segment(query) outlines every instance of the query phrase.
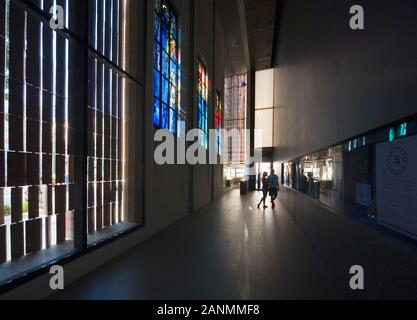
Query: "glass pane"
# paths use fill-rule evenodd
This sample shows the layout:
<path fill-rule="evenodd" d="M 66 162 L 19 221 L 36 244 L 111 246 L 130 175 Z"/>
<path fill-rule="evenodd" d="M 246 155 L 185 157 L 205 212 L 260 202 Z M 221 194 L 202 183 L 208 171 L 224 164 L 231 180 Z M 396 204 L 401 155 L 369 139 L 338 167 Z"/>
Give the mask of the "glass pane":
<path fill-rule="evenodd" d="M 162 72 L 165 77 L 169 78 L 169 58 L 168 54 L 163 51 L 162 54 Z"/>
<path fill-rule="evenodd" d="M 162 34 L 160 38 L 161 42 L 155 41 L 154 65 L 156 69 L 161 71 L 161 77 L 162 81 L 161 90 L 161 98 L 163 103 L 176 110 L 179 109 L 179 95 L 178 91 L 179 85 L 179 75 L 180 71 L 178 65 L 179 45 L 177 39 L 178 28 L 177 19 L 172 9 L 167 1 L 162 0 L 162 9 L 161 16 L 155 15 L 155 30 L 160 30 Z"/>
<path fill-rule="evenodd" d="M 131 112 L 130 106 L 134 104 L 126 97 L 131 97 L 135 94 L 143 94 L 143 87 L 133 81 L 129 81 L 126 77 L 109 66 L 106 61 L 97 60 L 97 72 L 91 73 L 91 67 L 89 71 L 90 82 L 94 83 L 93 100 L 97 100 L 97 104 L 102 112 L 97 111 L 90 113 L 88 121 L 92 123 L 93 133 L 88 141 L 88 152 L 89 158 L 87 195 L 88 201 L 87 222 L 88 244 L 93 245 L 107 238 L 138 225 L 144 217 L 128 209 L 132 202 L 127 203 L 123 202 L 125 186 L 124 175 L 124 165 L 127 159 L 124 146 L 124 135 L 130 136 L 131 132 L 129 127 L 125 127 L 125 114 L 127 118 Z M 94 1 L 99 5 L 97 20 L 99 28 L 96 30 L 102 44 L 106 49 L 106 53 L 113 54 L 119 50 L 120 59 L 123 52 L 129 52 L 132 47 L 138 44 L 132 40 L 122 44 L 122 36 L 125 24 L 124 17 L 125 12 L 132 10 L 131 6 L 136 6 L 130 0 L 123 5 L 122 1 Z M 154 75 L 154 93 L 156 97 L 160 97 L 160 76 L 157 70 L 159 58 L 157 50 L 155 50 L 153 60 L 155 64 Z M 158 37 L 159 20 L 155 19 L 155 37 Z M 115 12 L 115 2 L 126 8 Z M 110 46 L 112 37 L 114 46 Z M 120 21 L 120 25 L 114 21 Z M 127 48 L 120 50 L 122 46 Z M 130 70 L 122 70 L 128 73 Z M 155 107 L 159 107 L 156 102 Z M 105 11 L 105 15 L 101 14 Z"/>
<path fill-rule="evenodd" d="M 155 43 L 154 52 L 154 67 L 158 70 L 160 71 L 161 69 L 161 54 L 160 47 L 158 43 Z"/>
<path fill-rule="evenodd" d="M 155 126 L 160 126 L 160 111 L 161 113 L 160 106 L 160 101 L 157 99 L 156 98 L 154 104 L 153 117 L 153 121 Z"/>
<path fill-rule="evenodd" d="M 170 9 L 168 3 L 165 1 L 163 1 L 162 10 L 163 19 L 163 23 L 167 26 L 171 25 L 170 24 Z"/>
<path fill-rule="evenodd" d="M 263 110 L 256 110 L 255 115 L 255 129 L 258 131 L 255 131 L 255 148 L 262 148 L 273 147 L 273 109 L 267 109 Z"/>
<path fill-rule="evenodd" d="M 161 127 L 165 129 L 168 129 L 169 127 L 169 113 L 168 109 L 169 109 L 167 105 L 163 104 L 162 105 L 162 112 Z"/>
<path fill-rule="evenodd" d="M 177 31 L 177 19 L 174 13 L 172 11 L 171 14 L 171 33 L 176 39 Z"/>
<path fill-rule="evenodd" d="M 274 69 L 267 69 L 269 70 L 260 71 L 256 72 L 255 91 L 255 105 L 256 109 L 265 108 L 273 108 L 273 97 L 274 75 Z"/>
<path fill-rule="evenodd" d="M 169 50 L 169 39 L 168 30 L 165 25 L 164 27 L 163 25 L 162 30 L 162 46 L 163 50 L 165 50 L 168 54 Z"/>
<path fill-rule="evenodd" d="M 246 121 L 246 109 L 247 87 L 241 85 L 248 80 L 247 79 L 246 75 L 239 75 L 226 78 L 225 81 L 224 115 L 224 126 L 225 130 L 233 130 L 240 133 L 241 138 L 239 143 L 233 143 L 233 148 L 228 140 L 226 143 L 225 148 L 227 149 L 225 154 L 227 162 L 232 165 L 240 165 L 246 162 L 246 143 L 245 139 Z"/>
<path fill-rule="evenodd" d="M 177 53 L 178 55 L 177 48 L 177 43 L 175 39 L 171 36 L 170 41 L 170 56 L 174 63 L 177 63 Z"/>
<path fill-rule="evenodd" d="M 175 109 L 170 108 L 169 111 L 169 129 L 172 133 L 176 133 L 176 127 L 177 123 L 176 118 L 176 113 Z"/>
<path fill-rule="evenodd" d="M 177 86 L 178 75 L 177 74 L 177 67 L 176 65 L 171 63 L 170 75 L 170 79 L 171 83 L 172 84 L 176 86 Z"/>
<path fill-rule="evenodd" d="M 174 109 L 176 109 L 177 103 L 177 89 L 173 86 L 171 86 L 170 101 L 170 107 Z"/>
<path fill-rule="evenodd" d="M 162 101 L 163 103 L 168 104 L 169 102 L 169 83 L 167 79 L 163 78 L 162 83 Z"/>
<path fill-rule="evenodd" d="M 155 70 L 154 73 L 154 93 L 155 97 L 160 98 L 161 96 L 161 88 L 160 77 L 161 77 L 159 72 Z"/>
<path fill-rule="evenodd" d="M 204 111 L 203 100 L 201 96 L 201 94 L 198 98 L 198 112 L 200 117 L 201 115 L 201 113 L 202 115 Z"/>
<path fill-rule="evenodd" d="M 81 82 L 69 71 L 79 68 L 73 61 L 80 61 L 83 56 L 83 49 L 73 39 L 67 39 L 41 24 L 39 19 L 13 1 L 2 1 L 0 13 L 1 28 L 0 43 L 2 59 L 0 73 L 10 77 L 1 77 L 1 91 L 0 113 L 2 117 L 0 150 L 0 285 L 52 261 L 77 251 L 74 247 L 74 216 L 82 213 L 75 211 L 74 196 L 74 149 L 72 143 L 74 136 L 74 105 L 83 106 L 83 97 L 78 94 L 82 89 L 78 86 Z M 91 93 L 87 100 L 90 106 L 95 105 Z M 94 69 L 95 63 L 90 59 L 87 64 Z M 41 52 L 48 47 L 48 53 L 41 57 Z M 72 19 L 74 12 L 69 9 L 67 13 Z M 44 42 L 39 41 L 40 34 L 44 34 Z M 95 92 L 90 84 L 89 92 Z M 42 81 L 43 77 L 48 77 L 48 81 Z M 52 53 L 56 62 L 52 63 Z M 93 112 L 93 108 L 88 108 L 88 112 Z M 93 131 L 89 122 L 89 132 Z M 42 99 L 43 108 L 38 102 Z"/>

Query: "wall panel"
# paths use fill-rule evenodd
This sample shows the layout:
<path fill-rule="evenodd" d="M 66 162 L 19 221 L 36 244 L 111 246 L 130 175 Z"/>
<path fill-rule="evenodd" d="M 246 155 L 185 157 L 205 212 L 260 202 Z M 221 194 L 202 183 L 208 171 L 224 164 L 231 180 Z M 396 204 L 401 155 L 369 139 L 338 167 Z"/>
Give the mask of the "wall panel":
<path fill-rule="evenodd" d="M 407 0 L 389 0 L 381 2 L 366 0 L 361 2 L 366 16 L 365 31 L 352 31 L 348 25 L 350 17 L 348 10 L 352 4 L 348 0 L 334 1 L 321 0 L 315 1 L 287 0 L 282 2 L 281 17 L 277 34 L 275 84 L 275 138 L 277 150 L 276 160 L 287 160 L 313 152 L 412 114 L 416 112 L 417 84 L 414 80 L 417 69 L 417 44 L 415 40 L 417 33 L 416 2 Z"/>

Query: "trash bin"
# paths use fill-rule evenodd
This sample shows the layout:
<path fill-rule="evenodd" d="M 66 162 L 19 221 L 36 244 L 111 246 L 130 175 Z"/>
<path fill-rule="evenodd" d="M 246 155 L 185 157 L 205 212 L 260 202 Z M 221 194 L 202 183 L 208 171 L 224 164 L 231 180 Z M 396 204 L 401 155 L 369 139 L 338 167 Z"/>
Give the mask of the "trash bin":
<path fill-rule="evenodd" d="M 241 181 L 240 184 L 240 195 L 246 195 L 248 192 L 248 182 L 246 181 Z"/>

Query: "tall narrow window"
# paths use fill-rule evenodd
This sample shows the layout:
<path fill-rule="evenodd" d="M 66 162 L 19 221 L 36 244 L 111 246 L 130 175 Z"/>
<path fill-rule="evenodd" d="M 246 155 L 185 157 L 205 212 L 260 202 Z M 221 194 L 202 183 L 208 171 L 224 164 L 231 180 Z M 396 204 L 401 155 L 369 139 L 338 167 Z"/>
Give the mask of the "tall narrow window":
<path fill-rule="evenodd" d="M 274 69 L 266 69 L 268 70 L 257 71 L 255 75 L 255 149 L 269 148 L 273 148 L 273 139 L 274 129 L 273 125 L 274 111 Z"/>
<path fill-rule="evenodd" d="M 125 9 L 123 5 L 126 1 L 120 0 L 93 0 L 91 5 L 90 24 L 89 77 L 88 116 L 88 205 L 87 220 L 88 242 L 94 243 L 128 226 L 123 213 L 123 158 L 124 102 L 126 77 L 113 68 L 112 64 L 119 66 L 123 64 L 121 52 L 123 44 L 122 38 L 126 32 L 123 30 Z M 96 51 L 106 58 L 97 58 Z"/>
<path fill-rule="evenodd" d="M 198 127 L 201 131 L 201 136 L 199 140 L 202 146 L 204 146 L 207 150 L 208 146 L 208 81 L 207 68 L 199 58 L 198 63 L 199 76 L 198 81 L 198 111 L 197 113 Z"/>
<path fill-rule="evenodd" d="M 222 141 L 222 130 L 221 132 L 223 125 L 223 107 L 221 97 L 219 92 L 216 92 L 216 111 L 215 115 L 216 135 L 216 148 L 218 155 L 222 155 L 223 142 Z"/>
<path fill-rule="evenodd" d="M 18 1 L 0 0 L 0 30 L 0 136 L 0 283 L 5 280 L 35 267 L 32 263 L 43 263 L 73 251 L 74 230 L 73 226 L 74 216 L 81 213 L 74 212 L 73 189 L 75 181 L 74 177 L 73 122 L 73 106 L 83 104 L 78 94 L 76 70 L 83 50 L 72 41 L 43 23 L 37 14 L 19 5 Z M 70 5 L 71 0 L 60 0 L 60 5 L 64 7 L 67 23 L 70 15 L 77 14 Z M 49 13 L 51 7 L 56 6 L 58 1 L 36 1 L 39 9 Z"/>
<path fill-rule="evenodd" d="M 178 18 L 171 5 L 167 0 L 155 0 L 154 27 L 154 96 L 153 117 L 154 125 L 160 128 L 167 129 L 174 133 L 180 134 L 181 129 L 180 127 L 181 121 L 185 122 L 185 115 L 180 108 L 180 87 L 181 61 L 179 45 L 180 39 L 180 32 L 178 26 Z"/>
<path fill-rule="evenodd" d="M 87 221 L 88 244 L 92 244 L 136 226 L 139 218 L 133 214 L 125 216 L 123 197 L 125 150 L 125 114 L 128 109 L 127 96 L 144 88 L 126 69 L 127 24 L 126 14 L 134 0 L 88 0 L 88 7 L 83 5 L 86 1 L 62 0 L 40 0 L 31 2 L 40 10 L 34 10 L 19 0 L 0 0 L 0 285 L 58 259 L 84 249 L 78 245 L 85 236 L 83 226 L 73 224 L 75 217 Z M 53 30 L 43 17 L 58 5 L 64 8 L 65 24 L 64 30 Z M 75 175 L 75 155 L 87 163 L 87 171 L 80 177 Z M 89 17 L 89 32 L 88 47 L 79 37 L 87 27 L 82 18 L 85 14 Z M 76 200 L 82 198 L 75 187 L 87 184 L 87 203 L 81 204 Z M 87 150 L 82 149 L 74 138 L 81 135 L 87 140 Z M 77 132 L 78 122 L 86 122 L 87 132 Z M 84 89 L 86 75 L 88 75 L 88 94 Z M 86 119 L 82 118 L 84 105 L 88 110 Z"/>
<path fill-rule="evenodd" d="M 247 109 L 247 77 L 244 73 L 243 75 L 237 75 L 225 78 L 225 92 L 224 115 L 224 126 L 226 131 L 232 133 L 233 139 L 233 144 L 229 146 L 229 153 L 226 160 L 229 164 L 238 165 L 242 168 L 246 161 L 246 133 Z"/>

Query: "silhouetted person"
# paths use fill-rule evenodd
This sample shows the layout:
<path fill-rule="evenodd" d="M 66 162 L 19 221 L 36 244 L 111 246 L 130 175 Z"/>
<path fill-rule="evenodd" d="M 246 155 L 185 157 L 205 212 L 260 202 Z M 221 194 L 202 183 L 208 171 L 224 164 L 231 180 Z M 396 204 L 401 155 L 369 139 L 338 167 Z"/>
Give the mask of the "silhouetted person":
<path fill-rule="evenodd" d="M 271 197 L 271 200 L 272 208 L 275 208 L 275 200 L 276 200 L 278 196 L 279 186 L 279 179 L 277 175 L 275 175 L 275 171 L 273 170 L 271 170 L 271 174 L 269 177 L 269 193 Z"/>
<path fill-rule="evenodd" d="M 268 195 L 268 186 L 269 182 L 268 180 L 268 176 L 267 172 L 265 172 L 263 173 L 262 182 L 262 188 L 263 196 L 257 207 L 260 208 L 261 203 L 263 203 L 263 208 L 266 209 L 267 207 L 265 203 L 266 199 Z"/>

